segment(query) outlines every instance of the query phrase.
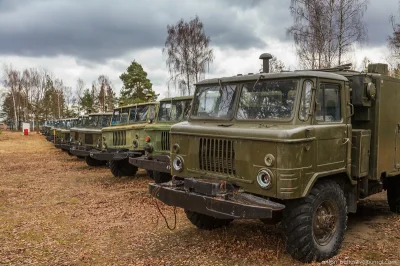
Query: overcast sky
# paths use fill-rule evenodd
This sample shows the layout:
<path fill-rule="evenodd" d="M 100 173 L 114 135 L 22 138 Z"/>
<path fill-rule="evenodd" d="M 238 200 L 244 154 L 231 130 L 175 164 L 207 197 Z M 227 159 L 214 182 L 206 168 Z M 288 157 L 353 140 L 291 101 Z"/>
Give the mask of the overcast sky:
<path fill-rule="evenodd" d="M 155 0 L 149 1 L 101 0 L 0 0 L 0 65 L 10 64 L 19 69 L 36 66 L 48 68 L 56 77 L 63 79 L 66 85 L 75 88 L 77 79 L 82 78 L 88 86 L 101 74 L 109 76 L 118 92 L 122 85 L 118 77 L 134 59 L 143 66 L 153 84 L 153 89 L 165 96 L 168 73 L 162 53 L 162 48 L 166 38 L 166 24 L 174 24 L 181 18 L 188 20 L 197 15 L 204 23 L 206 34 L 210 36 L 215 55 L 215 59 L 207 77 L 226 76 L 242 73 L 257 72 L 261 63 L 257 56 L 264 52 L 269 52 L 284 62 L 287 68 L 294 69 L 298 66 L 293 41 L 286 36 L 286 29 L 293 23 L 289 10 L 290 0 Z M 364 18 L 368 28 L 369 43 L 355 50 L 356 62 L 360 65 L 363 57 L 367 56 L 374 62 L 384 62 L 388 55 L 387 44 L 387 36 L 391 33 L 390 14 L 398 14 L 398 0 L 371 0 Z"/>

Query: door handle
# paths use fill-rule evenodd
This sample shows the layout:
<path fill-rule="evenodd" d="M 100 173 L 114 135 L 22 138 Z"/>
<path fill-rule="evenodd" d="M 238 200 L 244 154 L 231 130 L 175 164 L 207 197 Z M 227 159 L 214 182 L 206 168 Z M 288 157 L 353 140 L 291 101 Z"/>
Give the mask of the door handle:
<path fill-rule="evenodd" d="M 344 138 L 343 141 L 342 145 L 344 145 L 348 143 L 350 139 L 348 138 Z"/>

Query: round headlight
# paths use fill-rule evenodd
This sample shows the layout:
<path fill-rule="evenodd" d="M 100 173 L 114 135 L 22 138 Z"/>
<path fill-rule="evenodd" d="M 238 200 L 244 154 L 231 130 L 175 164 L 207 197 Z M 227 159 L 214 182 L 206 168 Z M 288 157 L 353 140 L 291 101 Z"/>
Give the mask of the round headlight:
<path fill-rule="evenodd" d="M 261 188 L 265 189 L 269 189 L 272 185 L 272 181 L 273 175 L 271 171 L 267 169 L 262 169 L 258 172 L 257 177 L 257 181 Z"/>
<path fill-rule="evenodd" d="M 176 143 L 172 146 L 172 150 L 174 153 L 178 153 L 180 149 L 180 148 L 179 144 Z"/>
<path fill-rule="evenodd" d="M 182 158 L 179 156 L 177 156 L 173 161 L 173 168 L 177 171 L 179 172 L 183 170 L 183 158 Z"/>
<path fill-rule="evenodd" d="M 134 149 L 138 148 L 138 144 L 139 145 L 137 140 L 133 140 L 133 147 Z"/>

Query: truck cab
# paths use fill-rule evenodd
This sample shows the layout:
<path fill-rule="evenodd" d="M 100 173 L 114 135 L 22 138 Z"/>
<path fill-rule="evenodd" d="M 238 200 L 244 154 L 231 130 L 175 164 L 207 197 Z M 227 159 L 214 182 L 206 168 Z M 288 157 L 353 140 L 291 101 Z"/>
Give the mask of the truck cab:
<path fill-rule="evenodd" d="M 315 71 L 307 70 L 290 72 L 268 73 L 269 53 L 259 57 L 264 60 L 264 68 L 262 73 L 204 80 L 196 84 L 189 121 L 173 125 L 170 132 L 172 181 L 161 184 L 149 184 L 150 193 L 166 204 L 183 208 L 189 220 L 200 229 L 212 229 L 228 225 L 233 219 L 260 219 L 265 222 L 280 222 L 287 239 L 287 251 L 295 258 L 304 262 L 325 260 L 337 254 L 344 236 L 348 212 L 356 212 L 358 200 L 388 188 L 388 201 L 393 211 L 400 212 L 399 172 L 400 166 L 397 162 L 397 138 L 400 126 L 400 112 L 392 112 L 397 108 L 395 102 L 400 100 L 400 80 L 389 77 L 382 72 L 379 66 L 371 65 L 371 73 L 354 72 L 345 67 Z M 389 111 L 393 116 L 388 119 Z"/>
<path fill-rule="evenodd" d="M 92 150 L 96 151 L 100 151 L 102 147 L 102 142 L 101 129 L 110 125 L 112 116 L 111 112 L 106 113 L 92 113 L 88 115 L 81 117 L 79 125 L 71 129 L 71 144 L 69 149 L 71 153 L 79 158 L 84 159 L 89 166 L 101 166 L 106 164 L 106 161 L 101 161 L 95 160 L 90 157 L 90 153 Z"/>
<path fill-rule="evenodd" d="M 144 148 L 145 143 L 144 138 L 144 127 L 149 124 L 154 122 L 159 105 L 158 102 L 149 102 L 145 103 L 142 103 L 119 107 L 114 109 L 110 126 L 108 127 L 102 128 L 102 151 L 90 151 L 90 157 L 96 160 L 109 162 L 110 169 L 113 175 L 117 177 L 124 176 L 135 176 L 138 168 L 130 164 L 129 163 L 129 157 L 137 157 L 141 156 L 145 153 Z"/>
<path fill-rule="evenodd" d="M 146 169 L 151 176 L 158 183 L 169 181 L 171 179 L 170 170 L 170 149 L 169 132 L 172 125 L 183 121 L 187 121 L 189 115 L 191 103 L 193 96 L 183 96 L 181 97 L 167 98 L 160 101 L 160 104 L 157 116 L 154 122 L 145 126 L 143 137 L 146 145 L 144 146 L 145 154 L 140 157 L 130 157 L 129 162 L 136 167 Z"/>

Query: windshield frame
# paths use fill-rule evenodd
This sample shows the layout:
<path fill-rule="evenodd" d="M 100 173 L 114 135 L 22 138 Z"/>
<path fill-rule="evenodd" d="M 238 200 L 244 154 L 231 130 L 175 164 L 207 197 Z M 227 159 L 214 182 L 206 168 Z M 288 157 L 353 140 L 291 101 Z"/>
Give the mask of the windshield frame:
<path fill-rule="evenodd" d="M 238 93 L 241 93 L 242 82 L 228 82 L 226 83 L 218 83 L 208 84 L 197 86 L 193 95 L 192 103 L 189 117 L 189 121 L 191 120 L 195 120 L 202 121 L 200 120 L 209 121 L 230 121 L 234 119 L 235 119 L 236 107 L 237 107 L 238 99 Z M 195 110 L 195 105 L 196 95 L 201 88 L 212 87 L 222 87 L 231 86 L 235 86 L 236 88 L 235 87 L 234 97 L 232 103 L 233 110 L 231 115 L 232 116 L 223 118 L 219 117 L 204 117 L 194 116 L 193 113 Z"/>
<path fill-rule="evenodd" d="M 191 112 L 190 108 L 189 110 L 189 114 L 187 119 L 185 120 L 184 117 L 185 111 L 188 105 L 191 108 L 192 99 L 173 99 L 170 101 L 161 101 L 159 104 L 158 110 L 156 116 L 156 122 L 159 123 L 177 123 L 179 122 L 186 121 L 189 119 Z M 162 106 L 164 104 L 168 104 L 179 103 L 177 102 L 183 103 L 185 104 L 181 113 L 178 120 L 160 120 L 159 116 L 161 112 Z"/>
<path fill-rule="evenodd" d="M 150 115 L 153 114 L 153 121 L 157 116 L 157 110 L 158 112 L 157 104 L 153 102 L 154 103 L 142 104 L 124 106 L 113 109 L 112 115 L 111 116 L 111 120 L 109 126 L 117 126 L 134 124 L 143 123 L 150 123 Z M 129 119 L 131 114 L 131 110 L 137 108 L 135 107 L 142 108 L 147 107 L 148 109 L 146 119 L 143 121 L 130 121 Z M 115 111 L 117 111 L 121 112 L 122 110 L 126 110 L 127 108 L 128 112 L 128 113 L 126 122 L 120 123 L 114 123 L 113 125 Z M 151 108 L 153 108 L 153 109 L 150 113 Z"/>
<path fill-rule="evenodd" d="M 257 83 L 274 81 L 287 80 L 293 80 L 297 81 L 296 88 L 296 94 L 293 103 L 293 107 L 291 115 L 289 117 L 279 118 L 269 118 L 257 119 L 253 119 L 245 118 L 247 119 L 239 118 L 238 119 L 240 100 L 241 95 L 242 97 L 243 88 L 246 86 L 244 85 L 254 81 L 248 81 L 241 84 L 239 96 L 238 94 L 237 99 L 238 97 L 237 105 L 235 106 L 235 110 L 234 112 L 235 116 L 235 120 L 239 122 L 243 122 L 248 121 L 252 122 L 256 121 L 283 122 L 289 122 L 293 120 L 296 116 L 297 113 L 298 115 L 298 102 L 300 98 L 299 94 L 303 93 L 302 92 L 302 86 L 304 79 L 301 77 L 295 77 L 291 78 L 287 78 L 261 79 Z"/>
<path fill-rule="evenodd" d="M 299 101 L 301 96 L 302 90 L 302 85 L 305 80 L 311 80 L 315 84 L 316 81 L 314 77 L 300 76 L 294 77 L 284 77 L 270 78 L 262 77 L 258 82 L 272 81 L 277 80 L 289 80 L 289 79 L 297 81 L 296 94 L 293 105 L 293 112 L 289 118 L 273 119 L 242 119 L 236 118 L 239 110 L 240 97 L 245 84 L 251 82 L 256 82 L 256 79 L 252 80 L 247 80 L 231 82 L 222 82 L 222 86 L 229 85 L 236 85 L 236 93 L 233 106 L 233 113 L 232 117 L 228 118 L 215 118 L 197 117 L 193 116 L 194 109 L 193 107 L 195 100 L 196 94 L 199 88 L 204 87 L 219 86 L 220 84 L 218 83 L 202 84 L 196 87 L 193 97 L 192 105 L 188 121 L 195 121 L 224 122 L 230 122 L 234 121 L 236 123 L 252 123 L 257 122 L 264 123 L 266 122 L 283 123 L 291 122 L 298 117 L 299 107 Z M 305 122 L 300 120 L 298 121 L 302 123 L 308 123 L 313 119 L 309 119 Z"/>

